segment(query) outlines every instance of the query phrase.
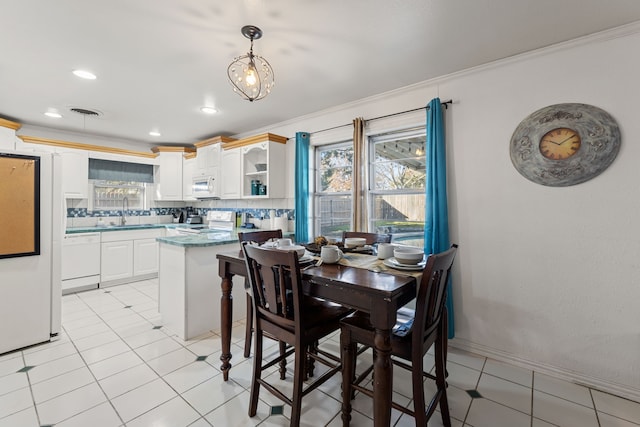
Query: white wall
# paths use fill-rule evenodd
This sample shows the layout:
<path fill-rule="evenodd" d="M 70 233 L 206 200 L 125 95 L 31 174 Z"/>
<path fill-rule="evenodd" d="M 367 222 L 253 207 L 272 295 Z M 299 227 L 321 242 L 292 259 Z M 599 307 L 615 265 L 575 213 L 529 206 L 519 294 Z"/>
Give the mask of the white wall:
<path fill-rule="evenodd" d="M 452 344 L 562 376 L 631 397 L 640 397 L 640 322 L 637 314 L 640 301 L 640 185 L 640 143 L 640 123 L 637 105 L 640 95 L 640 58 L 635 53 L 640 43 L 640 24 L 597 35 L 461 73 L 270 127 L 267 131 L 290 137 L 297 131 L 313 131 L 346 123 L 358 116 L 369 118 L 426 105 L 434 96 L 455 101 L 446 112 L 451 238 L 460 245 L 454 280 L 456 338 Z M 552 104 L 569 102 L 589 103 L 607 111 L 617 120 L 622 132 L 622 146 L 614 163 L 598 177 L 579 185 L 561 188 L 544 187 L 526 180 L 512 166 L 509 154 L 509 140 L 518 123 L 533 111 Z"/>

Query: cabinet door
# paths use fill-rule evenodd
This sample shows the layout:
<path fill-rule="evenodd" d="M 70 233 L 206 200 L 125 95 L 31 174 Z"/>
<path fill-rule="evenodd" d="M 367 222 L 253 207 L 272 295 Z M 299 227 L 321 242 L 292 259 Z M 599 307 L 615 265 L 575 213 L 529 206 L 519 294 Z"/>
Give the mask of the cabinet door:
<path fill-rule="evenodd" d="M 195 169 L 196 176 L 211 176 L 220 165 L 221 160 L 220 155 L 221 148 L 219 143 L 203 147 L 198 149 L 197 154 L 196 171 Z"/>
<path fill-rule="evenodd" d="M 134 240 L 133 245 L 133 275 L 136 276 L 155 273 L 158 273 L 158 263 L 159 255 L 158 251 L 159 243 L 154 239 L 143 239 L 139 240 Z"/>
<path fill-rule="evenodd" d="M 241 155 L 240 148 L 234 148 L 236 149 L 223 150 L 221 154 L 221 180 L 220 197 L 223 199 L 239 199 L 241 196 Z"/>
<path fill-rule="evenodd" d="M 84 150 L 70 150 L 72 149 L 59 152 L 62 159 L 62 188 L 64 196 L 68 198 L 79 199 L 84 199 L 88 198 L 88 167 L 89 161 L 88 156 L 88 152 Z"/>
<path fill-rule="evenodd" d="M 197 158 L 190 159 L 183 159 L 183 200 L 187 201 L 191 201 L 196 200 L 192 193 L 192 187 L 193 179 L 195 175 L 196 166 L 196 162 Z"/>
<path fill-rule="evenodd" d="M 156 200 L 167 200 L 182 201 L 183 182 L 182 184 L 183 176 L 183 156 L 181 152 L 161 152 L 159 158 L 159 162 L 155 178 L 156 182 Z"/>
<path fill-rule="evenodd" d="M 128 278 L 133 276 L 133 240 L 119 241 L 102 243 L 101 250 L 101 282 Z"/>

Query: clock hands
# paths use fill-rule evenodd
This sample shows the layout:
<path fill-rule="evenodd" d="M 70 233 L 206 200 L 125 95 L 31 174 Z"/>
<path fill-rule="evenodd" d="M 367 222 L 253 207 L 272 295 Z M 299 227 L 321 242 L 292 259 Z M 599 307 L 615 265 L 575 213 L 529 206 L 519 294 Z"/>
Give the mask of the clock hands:
<path fill-rule="evenodd" d="M 554 144 L 557 145 L 561 145 L 565 143 L 567 141 L 577 136 L 578 135 L 573 135 L 560 142 L 556 142 L 550 139 L 543 139 L 543 141 L 549 142 Z"/>

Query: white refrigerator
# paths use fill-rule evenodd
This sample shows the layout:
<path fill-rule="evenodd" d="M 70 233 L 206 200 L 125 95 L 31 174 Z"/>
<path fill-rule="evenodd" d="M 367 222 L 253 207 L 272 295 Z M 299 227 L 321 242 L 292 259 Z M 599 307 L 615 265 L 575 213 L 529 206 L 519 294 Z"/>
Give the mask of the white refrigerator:
<path fill-rule="evenodd" d="M 6 205 L 0 206 L 3 211 L 0 217 L 6 220 L 0 222 L 0 239 L 4 239 L 3 248 L 11 247 L 10 239 L 17 241 L 23 237 L 15 231 L 16 227 L 9 229 L 8 222 L 19 221 L 31 222 L 39 227 L 34 241 L 39 241 L 39 249 L 32 254 L 13 256 L 10 249 L 5 249 L 0 258 L 0 354 L 56 339 L 61 327 L 61 246 L 66 216 L 63 211 L 64 207 L 61 184 L 61 163 L 58 155 L 49 153 L 5 151 L 0 150 L 0 191 L 0 201 L 14 200 L 16 205 Z M 21 183 L 10 184 L 13 175 L 12 171 L 19 163 L 10 163 L 12 158 L 24 160 L 24 164 L 39 163 L 39 179 L 33 178 L 36 189 L 31 199 L 35 200 L 33 211 L 39 211 L 39 219 L 22 206 L 19 196 Z"/>

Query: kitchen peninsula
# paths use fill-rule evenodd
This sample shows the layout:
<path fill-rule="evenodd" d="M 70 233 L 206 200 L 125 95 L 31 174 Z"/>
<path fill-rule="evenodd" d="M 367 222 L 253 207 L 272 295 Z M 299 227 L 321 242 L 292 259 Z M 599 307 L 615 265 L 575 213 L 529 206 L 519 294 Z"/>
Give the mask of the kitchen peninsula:
<path fill-rule="evenodd" d="M 163 325 L 185 341 L 214 330 L 220 330 L 220 310 L 221 290 L 216 255 L 221 252 L 227 252 L 240 249 L 236 230 L 230 231 L 205 231 L 197 234 L 156 238 L 159 243 L 159 296 L 158 309 L 162 317 Z M 234 319 L 238 320 L 246 317 L 245 297 L 233 300 Z M 283 234 L 291 237 L 291 232 Z"/>

